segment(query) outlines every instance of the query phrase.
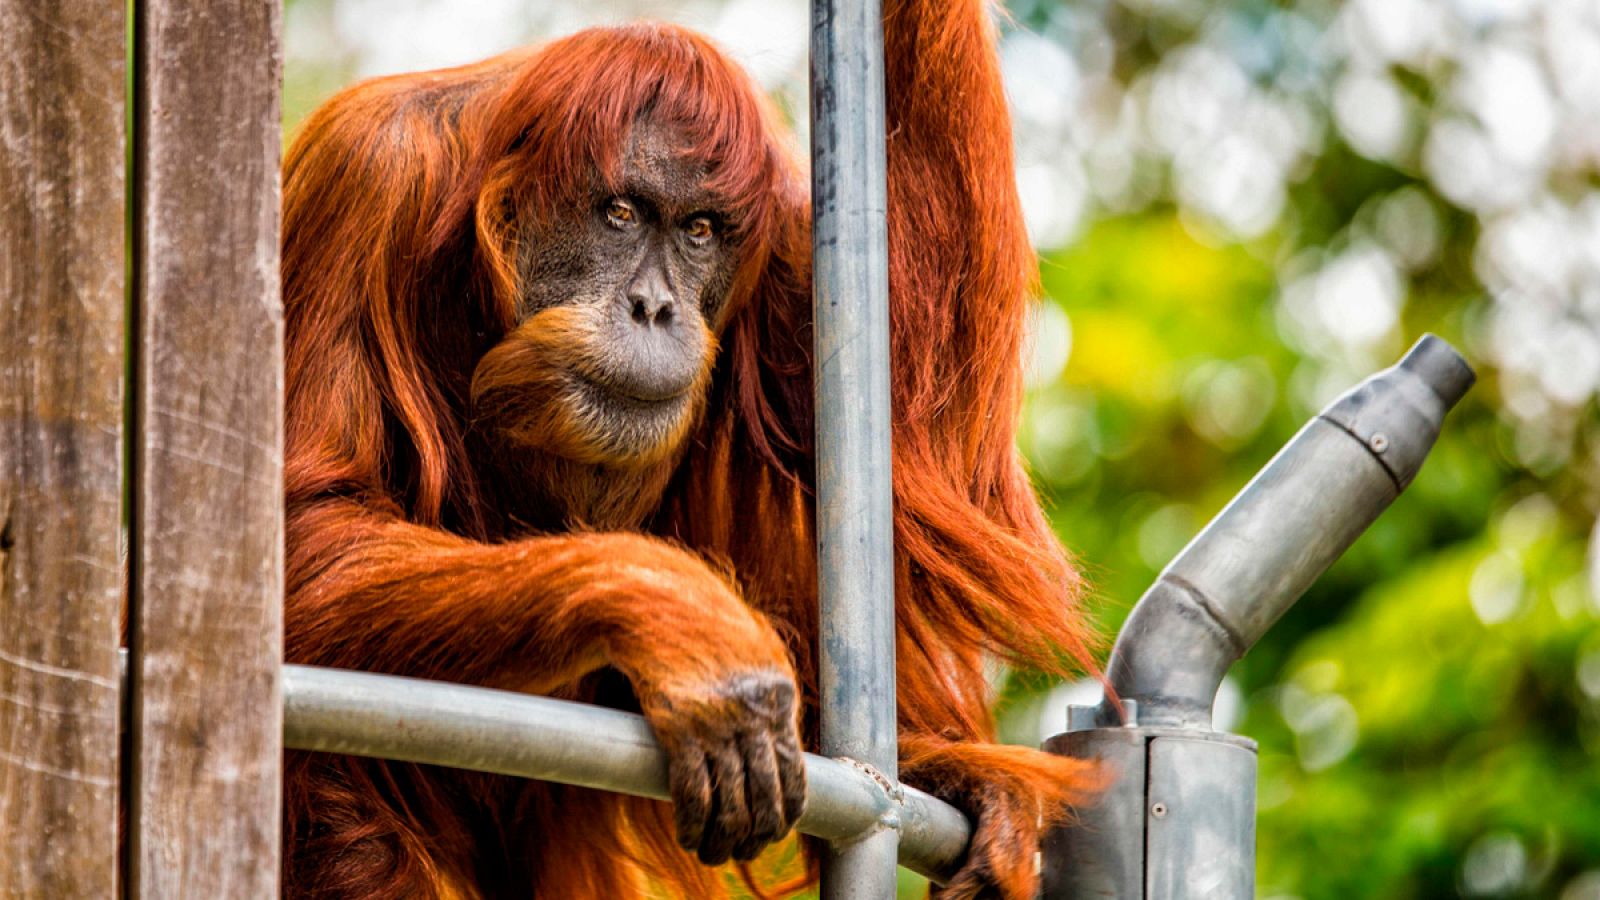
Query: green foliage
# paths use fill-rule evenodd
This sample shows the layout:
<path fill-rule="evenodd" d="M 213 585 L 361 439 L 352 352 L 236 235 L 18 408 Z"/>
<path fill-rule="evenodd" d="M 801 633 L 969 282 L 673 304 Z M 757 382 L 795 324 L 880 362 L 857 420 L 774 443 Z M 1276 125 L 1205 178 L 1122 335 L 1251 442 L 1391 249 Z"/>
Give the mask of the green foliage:
<path fill-rule="evenodd" d="M 1594 89 L 1575 90 L 1566 41 L 1600 41 L 1600 14 L 1580 3 L 1466 4 L 1429 0 L 1158 0 L 1012 1 L 1024 62 L 1009 69 L 1025 183 L 1054 186 L 1028 211 L 1067 224 L 1063 249 L 1045 254 L 1034 380 L 1021 441 L 1059 533 L 1096 582 L 1095 610 L 1109 635 L 1165 563 L 1321 405 L 1432 330 L 1466 351 L 1480 375 L 1416 482 L 1237 667 L 1226 690 L 1242 700 L 1234 729 L 1261 742 L 1258 892 L 1263 897 L 1600 897 L 1600 612 L 1591 539 L 1600 502 L 1600 429 L 1593 361 L 1600 358 L 1600 213 L 1587 226 L 1572 210 L 1600 210 L 1600 154 L 1582 149 Z M 1061 729 L 1059 698 L 1035 677 L 1014 674 L 1003 687 L 1003 735 L 1024 742 Z M 1053 94 L 1031 74 L 1049 63 L 1076 79 Z M 1054 61 L 1033 35 L 1059 46 L 1067 62 Z"/>

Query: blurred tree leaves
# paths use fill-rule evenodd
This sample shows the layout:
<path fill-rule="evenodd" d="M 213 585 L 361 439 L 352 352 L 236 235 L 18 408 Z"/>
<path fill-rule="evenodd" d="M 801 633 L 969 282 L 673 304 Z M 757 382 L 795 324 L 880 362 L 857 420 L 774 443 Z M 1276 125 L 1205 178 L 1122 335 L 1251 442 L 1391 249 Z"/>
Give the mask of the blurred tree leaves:
<path fill-rule="evenodd" d="M 1423 331 L 1436 331 L 1467 352 L 1481 376 L 1413 486 L 1236 668 L 1229 681 L 1243 704 L 1236 730 L 1261 742 L 1258 892 L 1263 897 L 1600 897 L 1600 639 L 1589 546 L 1600 496 L 1591 354 L 1600 344 L 1600 246 L 1566 209 L 1600 210 L 1600 174 L 1585 132 L 1596 85 L 1566 48 L 1600 46 L 1600 8 L 1572 2 L 1478 4 L 1429 0 L 1234 0 L 1216 5 L 1184 0 L 1017 0 L 1016 28 L 1058 41 L 1076 65 L 1065 125 L 1019 108 L 1019 159 L 1057 169 L 1055 206 L 1080 182 L 1088 193 L 1072 242 L 1042 260 L 1043 327 L 1037 340 L 1069 339 L 1068 353 L 1038 349 L 1021 442 L 1058 532 L 1094 579 L 1096 610 L 1108 633 L 1181 546 L 1332 396 L 1395 358 Z M 1020 741 L 1063 729 L 1062 695 L 1030 676 L 1013 675 L 1003 687 L 1003 734 Z M 1276 195 L 1282 207 L 1266 220 L 1232 213 Z"/>

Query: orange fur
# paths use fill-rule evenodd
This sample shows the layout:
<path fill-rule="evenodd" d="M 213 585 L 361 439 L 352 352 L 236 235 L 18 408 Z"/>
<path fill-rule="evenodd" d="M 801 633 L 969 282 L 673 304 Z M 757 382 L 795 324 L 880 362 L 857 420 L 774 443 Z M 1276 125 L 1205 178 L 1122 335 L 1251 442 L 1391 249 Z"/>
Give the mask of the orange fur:
<path fill-rule="evenodd" d="M 667 25 L 593 31 L 469 67 L 373 80 L 342 93 L 311 117 L 286 159 L 283 262 L 287 334 L 288 659 L 416 675 L 651 708 L 660 695 L 688 696 L 730 669 L 793 666 L 814 728 L 816 604 L 812 511 L 809 206 L 803 173 L 750 79 L 701 37 Z M 1051 534 L 1015 452 L 1023 320 L 1035 265 L 1021 220 L 991 22 L 981 0 L 890 0 L 886 2 L 899 700 L 905 778 L 978 816 L 973 865 L 947 896 L 974 896 L 988 883 L 1012 900 L 1031 896 L 1037 829 L 1089 795 L 1095 773 L 1033 751 L 994 747 L 982 656 L 1062 674 L 1092 669 L 1091 636 L 1079 608 L 1081 582 Z M 544 373 L 578 326 L 557 308 L 516 323 L 518 222 L 580 202 L 594 173 L 613 178 L 629 129 L 645 109 L 683 125 L 728 210 L 740 261 L 691 428 L 624 462 L 592 428 L 540 403 Z M 672 842 L 672 812 L 662 804 L 510 779 L 337 757 L 292 754 L 286 781 L 286 892 L 307 897 L 549 897 L 718 896 L 729 874 L 702 868 Z M 591 532 L 535 527 L 508 517 L 499 500 L 515 489 L 476 461 L 472 409 L 484 397 L 518 410 L 520 444 L 546 451 Z M 608 666 L 629 677 L 635 698 L 606 673 Z"/>

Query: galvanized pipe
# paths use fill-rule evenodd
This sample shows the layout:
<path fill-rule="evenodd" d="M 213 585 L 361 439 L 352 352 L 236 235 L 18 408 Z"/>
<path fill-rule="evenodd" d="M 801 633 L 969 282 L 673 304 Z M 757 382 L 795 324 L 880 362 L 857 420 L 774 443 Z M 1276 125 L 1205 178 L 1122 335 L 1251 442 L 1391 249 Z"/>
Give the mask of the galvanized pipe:
<path fill-rule="evenodd" d="M 812 0 L 811 119 L 817 452 L 817 520 L 820 612 L 819 669 L 822 753 L 869 766 L 892 785 L 897 776 L 890 411 L 884 68 L 881 11 L 879 0 Z M 829 846 L 822 865 L 822 900 L 889 900 L 895 896 L 898 829 L 905 824 L 886 814 L 874 832 Z"/>
<path fill-rule="evenodd" d="M 536 696 L 440 682 L 289 664 L 283 672 L 285 746 L 292 749 L 342 753 L 497 773 L 666 800 L 670 798 L 665 755 L 641 716 L 605 708 Z M 883 784 L 862 768 L 807 753 L 808 805 L 796 828 L 801 832 L 844 844 L 878 832 L 885 818 L 899 819 L 899 863 L 940 883 L 960 868 L 969 837 L 969 824 L 958 810 L 914 788 Z"/>
<path fill-rule="evenodd" d="M 1304 591 L 1411 482 L 1438 435 L 1444 416 L 1473 383 L 1473 372 L 1451 346 L 1430 335 L 1418 342 L 1400 363 L 1358 385 L 1309 422 L 1169 566 L 1135 607 L 1115 645 L 1107 674 L 1123 702 L 1124 720 L 1110 704 L 1070 710 L 1069 731 L 1046 741 L 1046 749 L 1063 756 L 1098 761 L 1119 777 L 1071 826 L 1053 830 L 1043 846 L 1043 900 L 1180 900 L 1191 897 L 1248 900 L 1254 893 L 1256 747 L 1252 740 L 1211 731 L 1211 706 L 1222 677 Z"/>
<path fill-rule="evenodd" d="M 1427 334 L 1394 366 L 1363 381 L 1310 421 L 1169 565 L 1131 613 L 1118 638 L 1106 671 L 1119 696 L 1136 701 L 1139 725 L 1209 729 L 1215 692 L 1227 671 L 1410 483 L 1438 436 L 1445 415 L 1475 381 L 1471 368 L 1447 342 Z M 1115 724 L 1115 711 L 1102 704 L 1100 724 Z"/>

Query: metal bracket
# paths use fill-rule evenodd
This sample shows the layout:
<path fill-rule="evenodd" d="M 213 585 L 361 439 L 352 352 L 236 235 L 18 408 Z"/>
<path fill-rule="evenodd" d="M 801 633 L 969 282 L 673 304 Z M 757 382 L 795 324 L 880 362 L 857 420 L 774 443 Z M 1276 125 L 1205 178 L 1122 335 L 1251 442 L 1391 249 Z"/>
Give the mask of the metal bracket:
<path fill-rule="evenodd" d="M 888 803 L 871 827 L 851 837 L 830 842 L 831 846 L 837 848 L 849 846 L 885 831 L 900 831 L 902 827 L 902 812 L 906 796 L 904 787 L 897 781 L 889 777 L 876 767 L 868 763 L 846 757 L 834 757 L 835 761 L 851 767 L 867 775 L 883 793 Z"/>

